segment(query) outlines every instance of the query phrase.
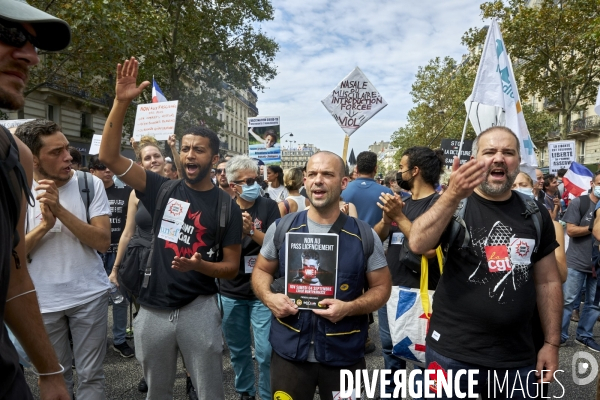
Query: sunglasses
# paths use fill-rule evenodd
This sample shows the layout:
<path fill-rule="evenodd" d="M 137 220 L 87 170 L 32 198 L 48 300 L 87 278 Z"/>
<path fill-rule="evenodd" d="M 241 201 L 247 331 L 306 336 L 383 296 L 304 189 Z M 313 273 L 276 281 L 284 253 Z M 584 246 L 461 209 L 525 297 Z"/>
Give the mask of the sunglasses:
<path fill-rule="evenodd" d="M 244 180 L 234 181 L 232 182 L 238 185 L 241 185 L 245 183 L 248 186 L 253 186 L 256 181 L 256 179 L 254 178 L 248 178 Z"/>
<path fill-rule="evenodd" d="M 226 173 L 226 169 L 225 168 L 221 169 L 217 168 L 216 170 L 216 174 Z"/>
<path fill-rule="evenodd" d="M 32 35 L 20 24 L 1 19 L 0 20 L 0 41 L 6 44 L 6 45 L 18 48 L 21 48 L 25 46 L 27 42 L 31 42 L 33 46 L 38 47 L 38 42 L 36 38 Z"/>
<path fill-rule="evenodd" d="M 96 170 L 103 171 L 107 169 L 108 168 L 104 165 L 96 165 L 98 166 L 91 167 L 89 168 Z"/>

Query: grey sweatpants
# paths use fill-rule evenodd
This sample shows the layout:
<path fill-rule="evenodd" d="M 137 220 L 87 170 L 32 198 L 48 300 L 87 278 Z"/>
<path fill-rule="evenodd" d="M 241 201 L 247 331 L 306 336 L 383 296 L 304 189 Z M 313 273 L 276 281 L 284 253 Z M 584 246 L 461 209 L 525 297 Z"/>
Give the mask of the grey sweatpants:
<path fill-rule="evenodd" d="M 178 352 L 180 351 L 184 359 L 185 365 L 200 400 L 215 400 L 224 399 L 222 371 L 222 351 L 221 318 L 215 295 L 211 296 L 199 296 L 191 303 L 178 310 L 160 310 L 142 306 L 133 324 L 136 347 L 136 356 L 142 366 L 145 378 L 149 388 L 147 395 L 148 400 L 159 400 L 172 399 Z"/>

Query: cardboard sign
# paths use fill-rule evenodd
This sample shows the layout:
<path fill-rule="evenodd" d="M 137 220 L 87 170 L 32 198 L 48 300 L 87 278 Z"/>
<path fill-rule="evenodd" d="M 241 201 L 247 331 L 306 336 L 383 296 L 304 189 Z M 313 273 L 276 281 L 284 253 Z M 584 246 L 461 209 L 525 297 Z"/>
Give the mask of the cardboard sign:
<path fill-rule="evenodd" d="M 576 151 L 575 144 L 575 140 L 568 140 L 566 141 L 560 141 L 548 142 L 549 168 L 549 173 L 556 174 L 558 170 L 562 168 L 567 169 L 571 166 L 571 163 L 575 161 Z"/>
<path fill-rule="evenodd" d="M 376 114 L 381 110 L 387 106 L 387 103 L 369 80 L 357 66 L 352 72 L 341 81 L 338 85 L 322 102 L 325 107 L 331 114 L 348 136 L 350 136 Z"/>
<path fill-rule="evenodd" d="M 441 139 L 441 147 L 444 152 L 445 163 L 446 167 L 451 168 L 453 163 L 453 158 L 458 155 L 460 144 L 460 140 L 454 139 Z M 471 140 L 465 140 L 462 147 L 460 157 L 460 166 L 470 160 L 473 141 Z"/>
<path fill-rule="evenodd" d="M 178 101 L 163 102 L 146 104 L 138 104 L 133 134 L 134 140 L 139 141 L 142 136 L 151 136 L 159 140 L 167 140 L 169 136 L 175 132 L 175 126 L 177 113 Z"/>

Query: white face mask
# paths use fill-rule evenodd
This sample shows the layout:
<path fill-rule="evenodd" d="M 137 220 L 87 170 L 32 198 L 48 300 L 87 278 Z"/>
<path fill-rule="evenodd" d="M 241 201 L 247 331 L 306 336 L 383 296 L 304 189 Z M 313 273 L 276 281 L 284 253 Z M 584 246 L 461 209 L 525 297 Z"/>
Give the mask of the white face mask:
<path fill-rule="evenodd" d="M 594 186 L 593 192 L 595 196 L 600 198 L 600 185 L 598 186 Z"/>
<path fill-rule="evenodd" d="M 515 188 L 514 190 L 532 198 L 534 197 L 533 190 L 532 188 L 522 188 L 518 187 L 520 188 Z"/>

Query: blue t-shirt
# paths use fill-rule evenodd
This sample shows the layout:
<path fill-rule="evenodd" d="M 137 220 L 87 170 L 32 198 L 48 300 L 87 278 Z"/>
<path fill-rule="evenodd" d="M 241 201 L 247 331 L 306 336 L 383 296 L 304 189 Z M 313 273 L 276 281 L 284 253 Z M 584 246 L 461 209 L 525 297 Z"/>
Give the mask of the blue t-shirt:
<path fill-rule="evenodd" d="M 357 210 L 358 218 L 366 222 L 373 228 L 382 218 L 382 211 L 376 204 L 379 200 L 381 193 L 387 193 L 394 195 L 391 189 L 377 183 L 374 179 L 361 177 L 349 183 L 347 187 L 342 193 L 342 197 L 345 202 L 353 203 Z"/>

